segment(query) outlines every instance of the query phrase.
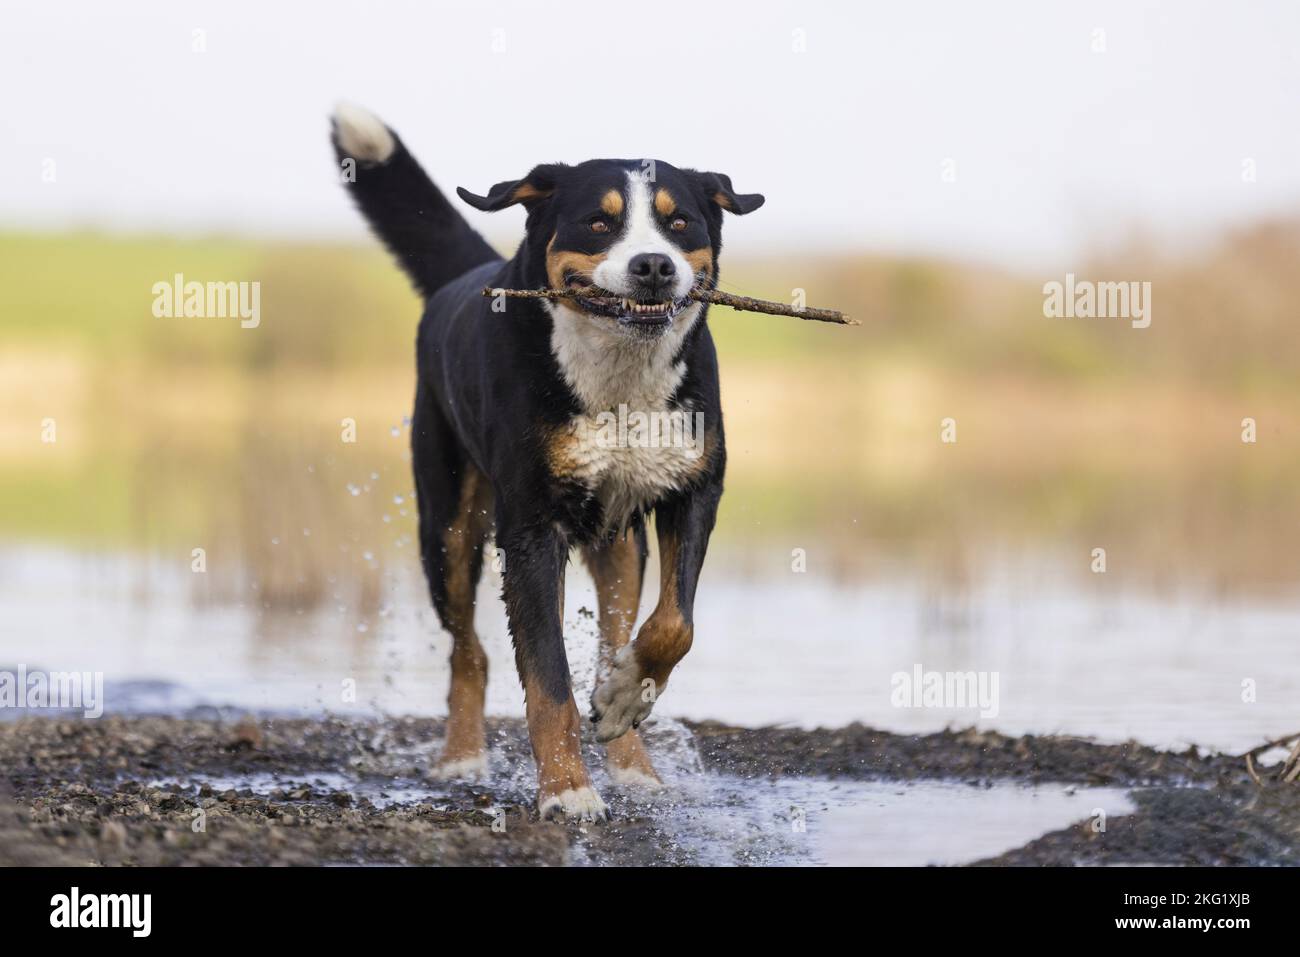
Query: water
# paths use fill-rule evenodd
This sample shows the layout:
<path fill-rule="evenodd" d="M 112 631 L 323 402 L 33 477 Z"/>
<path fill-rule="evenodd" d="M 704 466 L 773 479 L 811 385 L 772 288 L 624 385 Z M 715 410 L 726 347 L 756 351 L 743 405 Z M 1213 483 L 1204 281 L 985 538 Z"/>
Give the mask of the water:
<path fill-rule="evenodd" d="M 1134 810 L 1125 789 L 1003 784 L 981 787 L 945 782 L 862 782 L 815 778 L 754 779 L 702 771 L 688 729 L 673 720 L 660 720 L 647 738 L 667 787 L 663 793 L 635 797 L 633 812 L 652 816 L 665 852 L 699 865 L 890 866 L 961 865 L 1017 848 L 1038 836 L 1103 814 L 1108 819 Z M 331 771 L 158 778 L 145 783 L 161 789 L 208 784 L 217 792 L 248 789 L 261 797 L 307 784 L 316 791 L 346 791 L 381 808 L 397 804 L 428 804 L 439 809 L 446 806 L 443 790 L 408 777 Z M 494 748 L 487 785 L 501 802 L 530 803 L 532 773 Z M 609 848 L 592 847 L 581 839 L 574 841 L 571 862 L 582 867 L 612 863 Z M 384 751 L 370 771 L 410 766 L 409 755 Z M 593 766 L 594 783 L 608 796 L 617 793 L 598 764 Z"/>
<path fill-rule="evenodd" d="M 821 816 L 813 818 L 809 830 L 814 836 L 816 861 L 833 866 L 864 865 L 885 866 L 957 865 L 990 857 L 1020 847 L 1042 834 L 1058 830 L 1080 821 L 1101 821 L 1099 810 L 1108 818 L 1133 812 L 1134 804 L 1124 789 L 1102 788 L 1025 787 L 1001 783 L 986 789 L 935 781 L 903 785 L 889 784 L 862 784 L 849 791 L 840 786 L 832 788 Z"/>
<path fill-rule="evenodd" d="M 1069 733 L 1112 742 L 1131 738 L 1159 747 L 1199 746 L 1237 752 L 1294 730 L 1300 678 L 1293 662 L 1300 600 L 1286 596 L 1251 601 L 1187 592 L 1157 593 L 1110 586 L 1104 575 L 1081 581 L 1056 573 L 1049 561 L 1006 563 L 956 588 L 904 573 L 837 583 L 811 573 L 728 578 L 726 558 L 711 559 L 697 600 L 695 644 L 655 710 L 658 717 L 712 718 L 747 725 L 839 726 L 853 721 L 904 733 L 973 725 L 1012 733 Z M 103 671 L 108 711 L 174 713 L 203 704 L 279 713 L 340 712 L 429 715 L 445 713 L 448 643 L 413 575 L 387 581 L 376 612 L 359 614 L 346 602 L 328 600 L 303 613 L 265 610 L 253 594 L 234 602 L 196 601 L 189 569 L 171 572 L 129 557 L 12 546 L 0 552 L 0 668 Z M 925 670 L 997 673 L 997 714 L 962 707 L 902 708 L 892 703 L 893 677 L 920 664 Z M 478 623 L 492 663 L 488 707 L 491 714 L 520 715 L 523 709 L 495 576 L 489 569 L 480 588 Z M 567 576 L 566 631 L 579 702 L 584 707 L 592 685 L 596 637 L 594 593 L 580 565 Z M 642 609 L 650 608 L 657 585 L 651 572 Z"/>

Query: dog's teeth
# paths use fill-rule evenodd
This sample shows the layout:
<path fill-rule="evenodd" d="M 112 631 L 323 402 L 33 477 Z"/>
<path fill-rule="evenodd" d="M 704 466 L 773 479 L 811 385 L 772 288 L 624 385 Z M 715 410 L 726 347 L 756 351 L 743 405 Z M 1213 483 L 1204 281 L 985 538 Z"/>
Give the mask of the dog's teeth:
<path fill-rule="evenodd" d="M 630 300 L 626 297 L 622 299 L 622 308 L 627 311 L 630 307 Z"/>

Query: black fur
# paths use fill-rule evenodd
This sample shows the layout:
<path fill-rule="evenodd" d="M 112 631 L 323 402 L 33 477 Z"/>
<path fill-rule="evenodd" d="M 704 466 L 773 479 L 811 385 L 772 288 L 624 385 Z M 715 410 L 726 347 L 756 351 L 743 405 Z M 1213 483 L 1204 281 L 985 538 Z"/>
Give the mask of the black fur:
<path fill-rule="evenodd" d="M 373 229 L 427 300 L 417 336 L 417 375 L 412 444 L 420 516 L 422 556 L 433 599 L 445 624 L 445 552 L 441 537 L 454 518 L 465 474 L 473 467 L 489 479 L 497 544 L 505 553 L 504 595 L 521 679 L 534 682 L 556 701 L 570 697 L 570 678 L 563 640 L 560 601 L 569 548 L 612 533 L 593 490 L 554 472 L 547 459 L 547 439 L 586 410 L 567 383 L 551 348 L 552 317 L 538 301 L 510 299 L 500 312 L 480 293 L 483 288 L 540 288 L 548 285 L 547 247 L 594 255 L 618 240 L 617 232 L 599 234 L 591 224 L 602 216 L 601 195 L 625 186 L 628 172 L 642 166 L 636 161 L 596 160 L 575 166 L 539 165 L 522 179 L 497 184 L 483 197 L 460 189 L 460 196 L 478 209 L 496 210 L 522 201 L 528 211 L 526 235 L 512 259 L 502 260 L 459 215 L 394 135 L 396 150 L 384 163 L 360 164 L 348 190 Z M 675 356 L 687 370 L 669 404 L 704 413 L 709 460 L 689 482 L 646 506 L 657 514 L 659 536 L 672 535 L 676 594 L 683 620 L 689 625 L 697 581 L 721 493 L 725 461 L 716 353 L 703 310 Z M 724 208 L 740 214 L 761 206 L 762 196 L 735 194 L 727 177 L 655 163 L 655 182 L 672 190 L 684 228 L 666 234 L 682 251 L 710 249 L 715 279 Z M 632 533 L 645 542 L 645 513 L 631 516 Z M 475 542 L 470 581 L 477 581 L 481 563 L 481 542 Z M 334 131 L 337 156 L 346 158 Z"/>
<path fill-rule="evenodd" d="M 426 299 L 449 281 L 477 265 L 500 258 L 451 205 L 394 133 L 395 151 L 384 163 L 356 162 L 355 178 L 345 181 L 346 188 L 375 233 L 396 258 L 417 289 Z M 336 129 L 333 141 L 339 161 L 350 159 L 339 146 Z"/>

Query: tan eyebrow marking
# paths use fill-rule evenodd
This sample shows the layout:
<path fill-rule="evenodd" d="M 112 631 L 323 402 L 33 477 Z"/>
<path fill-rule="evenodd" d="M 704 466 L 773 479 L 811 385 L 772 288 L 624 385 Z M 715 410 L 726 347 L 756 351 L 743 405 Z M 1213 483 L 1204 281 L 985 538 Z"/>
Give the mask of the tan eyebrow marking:
<path fill-rule="evenodd" d="M 617 190 L 610 190 L 602 197 L 600 205 L 602 210 L 610 216 L 617 216 L 621 215 L 624 209 L 624 200 L 622 194 Z"/>
<path fill-rule="evenodd" d="M 670 193 L 665 188 L 661 188 L 656 191 L 654 202 L 654 206 L 657 212 L 662 216 L 668 216 L 675 212 L 677 207 L 675 201 Z"/>

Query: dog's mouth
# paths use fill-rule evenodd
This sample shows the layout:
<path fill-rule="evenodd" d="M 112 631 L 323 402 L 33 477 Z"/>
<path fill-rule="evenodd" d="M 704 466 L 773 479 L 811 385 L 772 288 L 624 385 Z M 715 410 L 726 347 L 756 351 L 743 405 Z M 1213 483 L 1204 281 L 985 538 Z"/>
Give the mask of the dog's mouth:
<path fill-rule="evenodd" d="M 644 328 L 665 327 L 693 301 L 689 297 L 662 299 L 649 298 L 638 296 L 619 296 L 599 289 L 600 295 L 576 297 L 572 300 L 586 312 L 614 319 L 622 324 Z M 572 289 L 597 289 L 585 278 L 576 272 L 565 277 L 565 287 Z"/>

